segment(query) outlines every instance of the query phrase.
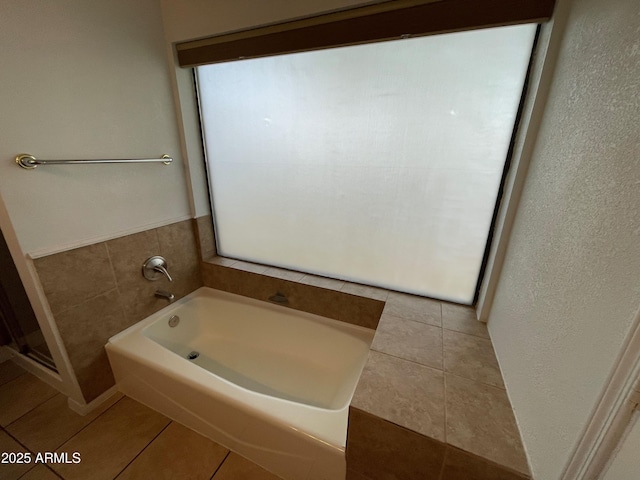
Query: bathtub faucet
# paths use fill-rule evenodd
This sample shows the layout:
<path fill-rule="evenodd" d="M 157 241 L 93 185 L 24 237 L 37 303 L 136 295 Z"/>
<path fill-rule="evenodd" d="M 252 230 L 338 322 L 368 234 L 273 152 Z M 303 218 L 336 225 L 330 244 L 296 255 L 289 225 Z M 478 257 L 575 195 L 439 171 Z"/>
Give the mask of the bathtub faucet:
<path fill-rule="evenodd" d="M 175 298 L 175 294 L 162 290 L 156 290 L 155 295 L 157 297 L 168 299 L 169 303 L 173 302 Z"/>

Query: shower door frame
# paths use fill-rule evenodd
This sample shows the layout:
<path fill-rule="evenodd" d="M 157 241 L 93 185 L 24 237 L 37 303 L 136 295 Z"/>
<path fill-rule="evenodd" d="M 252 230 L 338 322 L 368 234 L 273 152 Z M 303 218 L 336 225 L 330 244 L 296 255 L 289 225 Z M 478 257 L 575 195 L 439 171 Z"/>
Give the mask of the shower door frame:
<path fill-rule="evenodd" d="M 81 405 L 86 404 L 58 330 L 39 282 L 32 259 L 25 255 L 21 248 L 2 195 L 0 193 L 0 228 L 7 244 L 8 249 L 36 318 L 56 366 L 56 372 L 21 354 L 9 346 L 0 346 L 0 357 L 10 357 L 23 368 L 69 397 L 70 403 Z"/>

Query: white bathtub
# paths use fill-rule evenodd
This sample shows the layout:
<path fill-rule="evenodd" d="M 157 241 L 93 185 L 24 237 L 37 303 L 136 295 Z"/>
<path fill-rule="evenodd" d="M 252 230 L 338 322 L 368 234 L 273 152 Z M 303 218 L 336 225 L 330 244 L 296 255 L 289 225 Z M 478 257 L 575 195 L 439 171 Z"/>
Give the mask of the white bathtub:
<path fill-rule="evenodd" d="M 367 356 L 374 332 L 368 329 L 213 289 L 203 287 L 198 290 L 111 338 L 106 348 L 118 387 L 122 392 L 242 455 L 287 480 L 341 480 L 345 478 L 345 447 L 348 407 Z M 178 325 L 170 328 L 169 321 L 174 314 L 179 317 Z M 186 358 L 193 351 L 200 355 L 192 361 Z"/>

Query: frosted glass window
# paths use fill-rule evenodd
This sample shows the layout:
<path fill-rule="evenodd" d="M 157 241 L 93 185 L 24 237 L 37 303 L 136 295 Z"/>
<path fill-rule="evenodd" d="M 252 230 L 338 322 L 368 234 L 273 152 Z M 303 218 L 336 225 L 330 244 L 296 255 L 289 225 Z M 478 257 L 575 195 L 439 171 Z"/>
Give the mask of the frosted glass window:
<path fill-rule="evenodd" d="M 220 255 L 469 304 L 473 301 L 496 199 L 532 47 L 536 25 L 520 25 L 263 58 L 198 67 L 197 72 L 211 195 Z"/>

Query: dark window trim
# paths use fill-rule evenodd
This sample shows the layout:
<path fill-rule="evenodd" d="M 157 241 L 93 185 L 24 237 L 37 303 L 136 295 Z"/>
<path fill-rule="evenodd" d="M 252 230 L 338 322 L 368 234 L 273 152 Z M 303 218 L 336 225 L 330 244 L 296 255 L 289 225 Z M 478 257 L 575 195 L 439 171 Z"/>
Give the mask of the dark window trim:
<path fill-rule="evenodd" d="M 524 82 L 521 96 L 516 115 L 509 146 L 501 179 L 497 195 L 484 253 L 476 285 L 473 301 L 471 305 L 475 307 L 478 301 L 490 255 L 491 249 L 496 232 L 496 226 L 503 199 L 508 176 L 511 168 L 516 142 L 520 129 L 525 103 L 529 94 L 532 70 L 540 35 L 540 25 L 538 25 L 534 39 Z"/>
<path fill-rule="evenodd" d="M 527 23 L 538 23 L 550 20 L 556 0 L 392 0 L 375 4 L 307 18 L 220 35 L 194 41 L 180 43 L 176 45 L 178 61 L 181 67 L 191 67 L 200 65 L 321 49 L 442 33 Z"/>

